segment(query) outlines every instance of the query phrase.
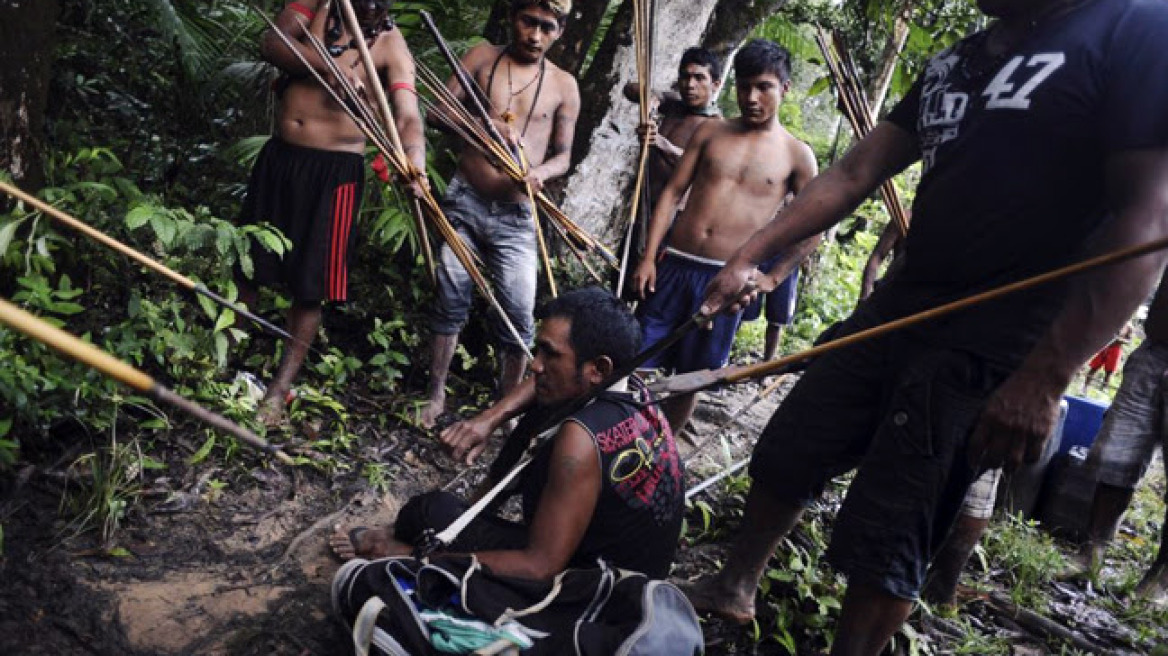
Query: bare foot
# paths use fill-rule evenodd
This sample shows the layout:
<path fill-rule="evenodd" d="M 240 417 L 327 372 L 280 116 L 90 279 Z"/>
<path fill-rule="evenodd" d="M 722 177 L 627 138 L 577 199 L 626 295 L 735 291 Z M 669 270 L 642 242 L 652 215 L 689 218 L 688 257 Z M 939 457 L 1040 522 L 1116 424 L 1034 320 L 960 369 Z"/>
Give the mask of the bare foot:
<path fill-rule="evenodd" d="M 260 403 L 257 410 L 257 417 L 261 424 L 267 428 L 275 428 L 284 424 L 287 420 L 285 409 L 284 394 L 273 395 L 270 392 Z"/>
<path fill-rule="evenodd" d="M 329 539 L 329 545 L 332 551 L 343 561 L 348 561 L 359 557 L 368 559 L 385 557 L 391 555 L 393 540 L 388 529 L 378 529 L 362 527 L 357 527 L 345 532 L 339 524 L 334 527 L 334 532 Z"/>
<path fill-rule="evenodd" d="M 1094 581 L 1097 577 L 1102 564 L 1101 559 L 1101 554 L 1097 555 L 1094 550 L 1088 547 L 1067 558 L 1067 566 L 1055 575 L 1056 580 L 1069 582 L 1080 581 Z"/>
<path fill-rule="evenodd" d="M 419 414 L 418 423 L 423 429 L 430 430 L 436 425 L 438 418 L 442 415 L 445 410 L 445 394 L 433 396 L 427 400 L 426 404 L 421 410 Z"/>
<path fill-rule="evenodd" d="M 1168 564 L 1155 564 L 1149 570 L 1134 590 L 1134 595 L 1147 601 L 1160 606 L 1168 605 Z"/>
<path fill-rule="evenodd" d="M 753 589 L 748 594 L 738 591 L 723 583 L 717 575 L 710 575 L 691 582 L 678 584 L 679 589 L 687 596 L 697 612 L 710 614 L 737 625 L 744 625 L 753 621 L 755 613 Z"/>

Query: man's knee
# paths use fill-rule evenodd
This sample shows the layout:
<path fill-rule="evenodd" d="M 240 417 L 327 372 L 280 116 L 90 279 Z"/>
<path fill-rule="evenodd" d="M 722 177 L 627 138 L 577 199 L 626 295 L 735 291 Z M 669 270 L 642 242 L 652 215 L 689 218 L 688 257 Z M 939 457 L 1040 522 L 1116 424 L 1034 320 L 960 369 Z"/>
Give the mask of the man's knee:
<path fill-rule="evenodd" d="M 465 502 L 454 494 L 441 490 L 436 490 L 410 498 L 400 511 L 394 525 L 394 533 L 397 540 L 410 544 L 419 544 L 427 530 L 441 531 L 461 515 L 466 506 Z"/>

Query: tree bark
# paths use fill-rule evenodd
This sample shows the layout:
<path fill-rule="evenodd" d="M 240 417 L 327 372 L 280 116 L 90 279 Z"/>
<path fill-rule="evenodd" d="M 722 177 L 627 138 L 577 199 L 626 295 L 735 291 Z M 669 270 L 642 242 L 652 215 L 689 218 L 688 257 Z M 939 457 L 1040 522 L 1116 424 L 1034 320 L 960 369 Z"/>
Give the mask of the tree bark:
<path fill-rule="evenodd" d="M 578 75 L 582 67 L 597 30 L 601 23 L 609 4 L 608 0 L 576 0 L 562 36 L 549 52 L 550 59 L 565 70 L 574 75 Z"/>
<path fill-rule="evenodd" d="M 909 34 L 909 24 L 908 15 L 911 8 L 910 2 L 906 1 L 901 6 L 893 21 L 892 29 L 889 34 L 882 52 L 879 67 L 870 81 L 868 92 L 871 108 L 874 118 L 878 118 L 887 95 L 900 55 L 904 48 Z"/>
<path fill-rule="evenodd" d="M 482 35 L 492 44 L 501 45 L 509 41 L 510 35 L 510 27 L 509 20 L 511 0 L 495 0 Z"/>
<path fill-rule="evenodd" d="M 581 96 L 585 100 L 577 125 L 573 159 L 576 165 L 565 186 L 563 209 L 578 224 L 610 245 L 616 243 L 626 218 L 623 211 L 626 195 L 633 178 L 638 145 L 635 129 L 640 119 L 637 106 L 623 98 L 622 91 L 624 84 L 636 79 L 636 59 L 631 35 L 632 2 L 625 0 L 619 10 L 581 84 Z M 686 48 L 698 43 L 718 0 L 659 0 L 656 33 L 654 78 L 663 89 L 675 78 L 681 55 Z"/>
<path fill-rule="evenodd" d="M 760 24 L 783 7 L 788 0 L 719 0 L 702 38 L 701 45 L 715 54 L 723 64 L 723 80 L 727 78 L 731 58 L 749 34 Z"/>
<path fill-rule="evenodd" d="M 49 82 L 54 55 L 55 24 L 59 9 L 58 0 L 0 0 L 0 144 L 0 170 L 10 175 L 17 184 L 33 188 L 43 187 L 44 175 L 40 150 Z"/>

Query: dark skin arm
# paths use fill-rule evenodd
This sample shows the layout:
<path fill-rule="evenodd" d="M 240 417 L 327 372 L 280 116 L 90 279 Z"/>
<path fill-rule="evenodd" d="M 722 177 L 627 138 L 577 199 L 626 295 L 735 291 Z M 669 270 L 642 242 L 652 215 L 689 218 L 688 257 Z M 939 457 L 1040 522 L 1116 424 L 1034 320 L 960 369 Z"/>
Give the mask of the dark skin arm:
<path fill-rule="evenodd" d="M 772 291 L 786 279 L 794 268 L 798 266 L 815 250 L 822 238 L 822 234 L 818 233 L 801 241 L 783 255 L 760 280 L 759 293 L 767 293 Z M 788 204 L 788 200 L 800 193 L 818 173 L 818 164 L 810 148 L 802 144 L 798 150 L 792 176 L 788 183 L 788 196 L 780 207 L 776 220 L 782 220 L 784 211 Z"/>
<path fill-rule="evenodd" d="M 475 417 L 455 423 L 443 431 L 439 438 L 448 454 L 456 460 L 471 466 L 486 447 L 490 436 L 505 422 L 524 413 L 535 404 L 535 377 L 528 377 L 497 402 Z"/>
<path fill-rule="evenodd" d="M 302 14 L 286 6 L 274 21 L 277 27 L 313 68 L 331 82 L 332 78 L 328 67 L 307 40 L 305 26 L 309 27 L 317 38 L 323 40 L 325 23 L 327 16 L 327 3 L 305 0 L 301 5 L 316 13 L 310 24 Z M 261 37 L 260 48 L 262 58 L 292 76 L 310 75 L 310 71 L 275 32 L 268 28 Z M 359 54 L 353 49 L 334 59 L 338 68 L 348 76 L 349 83 L 359 90 L 365 86 L 355 69 L 359 62 Z"/>
<path fill-rule="evenodd" d="M 411 192 L 420 199 L 424 194 L 421 187 L 429 187 L 425 176 L 426 164 L 424 129 L 416 93 L 408 89 L 389 90 L 393 84 L 406 84 L 412 89 L 416 81 L 416 70 L 406 42 L 398 29 L 380 36 L 377 44 L 382 55 L 379 69 L 384 70 L 389 83 L 385 88 L 392 107 L 395 123 L 401 139 L 403 149 L 415 168 L 421 175 L 415 180 L 410 181 Z"/>
<path fill-rule="evenodd" d="M 659 197 L 649 224 L 645 252 L 632 278 L 632 284 L 640 299 L 644 300 L 650 294 L 655 292 L 656 268 L 655 264 L 666 233 L 679 204 L 692 183 L 701 154 L 714 130 L 712 122 L 699 127 L 668 182 Z"/>
<path fill-rule="evenodd" d="M 476 554 L 480 562 L 497 574 L 536 580 L 548 580 L 563 571 L 578 547 L 594 513 L 601 489 L 601 474 L 599 458 L 592 437 L 576 422 L 565 422 L 554 442 L 548 481 L 530 527 L 528 547 L 518 550 L 481 552 Z"/>
<path fill-rule="evenodd" d="M 728 311 L 736 312 L 754 299 L 755 293 L 745 293 L 758 282 L 758 264 L 778 253 L 823 232 L 846 217 L 885 180 L 901 171 L 919 157 L 916 141 L 909 133 L 891 123 L 881 122 L 835 165 L 809 182 L 785 210 L 783 220 L 771 222 L 754 234 L 731 258 L 707 288 L 701 312 L 707 316 L 729 305 Z"/>
<path fill-rule="evenodd" d="M 1036 462 L 1054 423 L 1060 397 L 1084 362 L 1110 340 L 1158 281 L 1168 256 L 1162 251 L 1073 278 L 1063 308 L 1046 334 L 1020 366 L 990 397 L 969 444 L 970 465 L 985 469 L 1004 466 L 1011 471 L 1023 462 Z M 1092 249 L 1096 255 L 1168 237 L 1168 150 L 1141 150 L 1110 154 L 1105 164 L 1108 201 L 1111 216 Z"/>
<path fill-rule="evenodd" d="M 881 267 L 887 257 L 900 241 L 901 237 L 900 228 L 891 220 L 883 230 L 874 249 L 868 259 L 863 272 L 861 285 L 860 300 L 867 298 L 872 292 L 879 275 Z"/>
<path fill-rule="evenodd" d="M 525 179 L 535 193 L 542 191 L 545 181 L 563 176 L 569 170 L 576 123 L 580 108 L 580 98 L 578 88 L 574 80 L 568 78 L 564 101 L 556 109 L 553 128 L 546 158 L 541 164 L 530 169 Z"/>
<path fill-rule="evenodd" d="M 461 60 L 462 65 L 472 79 L 476 76 L 478 70 L 488 58 L 492 58 L 497 51 L 487 43 L 468 50 Z M 446 83 L 447 89 L 462 103 L 467 104 L 467 97 L 461 85 L 455 76 L 451 76 Z M 437 116 L 437 111 L 432 111 L 427 115 L 426 120 L 427 125 L 447 132 L 451 129 Z"/>

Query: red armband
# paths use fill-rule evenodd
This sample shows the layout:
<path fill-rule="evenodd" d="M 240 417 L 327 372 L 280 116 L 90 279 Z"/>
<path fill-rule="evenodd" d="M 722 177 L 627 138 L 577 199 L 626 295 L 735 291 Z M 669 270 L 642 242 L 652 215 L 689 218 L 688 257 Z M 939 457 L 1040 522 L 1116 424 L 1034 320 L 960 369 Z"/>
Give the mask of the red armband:
<path fill-rule="evenodd" d="M 412 93 L 416 93 L 416 90 L 413 84 L 406 82 L 395 82 L 390 85 L 390 93 L 399 90 L 404 90 L 409 91 Z"/>
<path fill-rule="evenodd" d="M 299 2 L 292 2 L 286 7 L 300 14 L 310 21 L 314 19 L 315 15 L 315 12 Z"/>

